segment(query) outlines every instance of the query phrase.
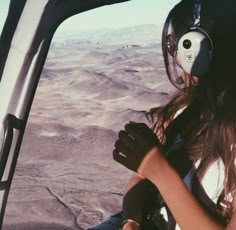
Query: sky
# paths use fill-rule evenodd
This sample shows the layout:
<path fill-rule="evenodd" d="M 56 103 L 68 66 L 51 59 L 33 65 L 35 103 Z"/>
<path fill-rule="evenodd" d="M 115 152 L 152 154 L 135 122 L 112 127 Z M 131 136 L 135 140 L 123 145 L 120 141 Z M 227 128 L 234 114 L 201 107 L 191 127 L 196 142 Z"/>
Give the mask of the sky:
<path fill-rule="evenodd" d="M 103 28 L 117 28 L 136 25 L 145 24 L 159 24 L 163 23 L 166 17 L 168 12 L 179 0 L 130 0 L 132 1 L 101 7 L 85 12 L 72 17 L 68 19 L 59 27 L 59 31 L 69 31 L 76 28 L 76 30 L 91 30 Z M 1 30 L 6 16 L 10 0 L 0 0 L 0 30 Z"/>

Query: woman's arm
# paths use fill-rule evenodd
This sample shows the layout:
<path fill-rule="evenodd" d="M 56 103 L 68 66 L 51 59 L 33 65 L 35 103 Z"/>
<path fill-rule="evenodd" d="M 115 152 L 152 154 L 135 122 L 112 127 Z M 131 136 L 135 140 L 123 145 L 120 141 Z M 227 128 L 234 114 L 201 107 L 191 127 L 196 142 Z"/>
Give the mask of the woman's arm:
<path fill-rule="evenodd" d="M 137 171 L 141 175 L 145 177 L 151 181 L 159 190 L 163 198 L 174 216 L 176 221 L 179 225 L 182 230 L 197 230 L 201 229 L 208 230 L 223 230 L 224 228 L 217 223 L 207 215 L 207 214 L 201 207 L 194 197 L 190 192 L 174 169 L 170 166 L 163 155 L 157 147 L 154 147 L 147 153 L 140 165 Z M 236 221 L 236 217 L 233 217 L 231 222 L 226 229 L 229 230 L 236 229 Z"/>
<path fill-rule="evenodd" d="M 135 221 L 136 222 L 141 224 L 143 215 L 143 210 L 146 198 L 147 198 L 147 193 L 148 189 L 147 182 L 143 177 L 136 173 L 134 173 L 127 185 L 123 201 L 122 216 L 124 221 L 130 219 Z M 139 230 L 139 227 L 133 222 L 126 222 L 128 223 L 124 224 L 122 230 Z"/>
<path fill-rule="evenodd" d="M 119 134 L 119 138 L 115 145 L 116 148 L 113 152 L 113 156 L 115 160 L 149 180 L 157 187 L 172 213 L 182 230 L 221 230 L 225 229 L 212 219 L 202 208 L 187 188 L 186 186 L 175 170 L 169 165 L 161 149 L 162 148 L 156 137 L 150 129 L 144 124 L 130 123 L 125 126 L 125 131 L 121 131 Z M 236 217 L 234 216 L 231 221 L 226 230 L 236 229 Z"/>

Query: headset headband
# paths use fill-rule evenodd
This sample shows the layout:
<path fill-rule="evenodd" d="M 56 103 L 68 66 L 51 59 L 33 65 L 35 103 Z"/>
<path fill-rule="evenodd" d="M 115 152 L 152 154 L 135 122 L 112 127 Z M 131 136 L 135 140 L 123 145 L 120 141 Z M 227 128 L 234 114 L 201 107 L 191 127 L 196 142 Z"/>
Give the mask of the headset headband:
<path fill-rule="evenodd" d="M 201 2 L 201 0 L 195 0 L 194 7 L 193 17 L 194 21 L 193 27 L 198 27 L 200 26 L 201 10 L 201 5 L 202 7 Z"/>

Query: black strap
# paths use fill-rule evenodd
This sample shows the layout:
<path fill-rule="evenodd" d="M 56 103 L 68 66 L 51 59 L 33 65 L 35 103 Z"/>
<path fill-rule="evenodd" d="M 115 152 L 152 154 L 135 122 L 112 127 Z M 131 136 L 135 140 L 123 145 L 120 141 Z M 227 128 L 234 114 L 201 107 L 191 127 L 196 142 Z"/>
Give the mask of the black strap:
<path fill-rule="evenodd" d="M 199 180 L 196 174 L 194 174 L 192 182 L 192 192 L 194 196 L 205 211 L 216 221 L 220 224 L 224 226 L 226 226 L 229 220 L 221 215 L 219 208 L 210 198 L 207 194 Z"/>

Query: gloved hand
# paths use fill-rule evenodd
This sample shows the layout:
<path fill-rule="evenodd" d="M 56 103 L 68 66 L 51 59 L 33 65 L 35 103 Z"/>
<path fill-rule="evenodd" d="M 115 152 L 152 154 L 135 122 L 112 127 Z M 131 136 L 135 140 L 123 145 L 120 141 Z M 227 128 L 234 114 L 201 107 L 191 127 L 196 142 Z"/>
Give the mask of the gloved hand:
<path fill-rule="evenodd" d="M 115 143 L 115 148 L 113 151 L 113 156 L 114 160 L 115 160 L 123 165 L 128 168 L 136 172 L 137 172 L 138 169 L 143 159 L 148 152 L 154 147 L 162 148 L 161 147 L 161 145 L 155 134 L 153 132 L 146 124 L 142 123 L 137 123 L 131 122 L 125 125 L 125 130 L 120 131 L 118 135 L 118 139 Z"/>

